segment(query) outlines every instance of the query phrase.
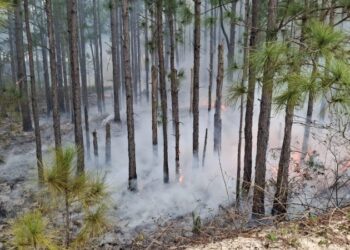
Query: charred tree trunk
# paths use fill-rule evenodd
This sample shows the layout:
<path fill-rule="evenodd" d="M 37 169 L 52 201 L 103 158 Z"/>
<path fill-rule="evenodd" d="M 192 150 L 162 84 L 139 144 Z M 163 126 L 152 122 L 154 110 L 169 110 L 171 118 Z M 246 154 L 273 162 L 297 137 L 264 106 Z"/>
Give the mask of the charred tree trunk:
<path fill-rule="evenodd" d="M 68 25 L 69 45 L 70 63 L 72 94 L 73 103 L 74 125 L 75 143 L 77 151 L 77 170 L 78 174 L 83 174 L 85 166 L 84 159 L 84 145 L 82 128 L 81 107 L 81 97 L 80 84 L 78 54 L 78 33 L 77 10 L 77 0 L 67 0 Z"/>
<path fill-rule="evenodd" d="M 201 12 L 201 0 L 194 0 L 195 7 L 194 8 L 194 59 L 193 82 L 193 148 L 194 166 L 198 166 L 198 161 L 199 139 L 199 86 L 200 64 L 200 48 L 201 28 L 200 24 L 201 20 L 200 16 Z"/>
<path fill-rule="evenodd" d="M 117 15 L 116 2 L 113 0 L 111 0 L 111 7 L 110 11 L 111 21 L 111 28 L 112 52 L 112 56 L 113 78 L 113 83 L 114 105 L 114 121 L 118 123 L 122 122 L 121 121 L 120 113 L 119 100 L 119 88 L 120 74 L 117 55 L 118 51 L 117 42 L 117 34 L 118 36 L 117 29 L 118 29 L 117 24 Z"/>
<path fill-rule="evenodd" d="M 17 77 L 19 86 L 19 90 L 21 98 L 20 101 L 20 105 L 22 117 L 22 123 L 23 131 L 31 131 L 33 130 L 31 118 L 30 111 L 28 96 L 28 91 L 26 75 L 25 70 L 26 69 L 25 64 L 25 60 L 23 40 L 23 26 L 21 2 L 16 0 L 15 13 L 15 37 L 17 65 Z"/>
<path fill-rule="evenodd" d="M 61 138 L 60 119 L 60 115 L 58 102 L 57 85 L 56 59 L 55 37 L 54 32 L 54 28 L 52 18 L 52 7 L 51 0 L 46 0 L 45 4 L 45 8 L 47 17 L 47 21 L 49 44 L 50 63 L 51 81 L 51 87 L 52 101 L 53 105 L 52 107 L 54 135 L 55 141 L 55 147 L 56 151 L 61 149 Z"/>
<path fill-rule="evenodd" d="M 273 83 L 274 71 L 271 65 L 271 59 L 268 57 L 265 63 L 264 68 L 263 84 L 258 127 L 257 150 L 256 158 L 255 179 L 253 202 L 253 214 L 262 215 L 265 213 L 264 200 L 265 196 L 266 162 L 266 157 L 268 144 L 272 103 Z M 275 41 L 277 37 L 276 23 L 277 13 L 277 0 L 269 0 L 268 5 L 268 12 L 269 14 L 267 26 L 267 31 L 266 42 L 270 43 Z"/>
<path fill-rule="evenodd" d="M 220 153 L 221 149 L 222 126 L 221 113 L 222 94 L 223 82 L 224 67 L 223 50 L 223 44 L 219 44 L 218 49 L 218 67 L 217 76 L 216 97 L 215 107 L 214 122 L 214 151 Z"/>
<path fill-rule="evenodd" d="M 27 40 L 28 45 L 29 65 L 30 70 L 31 90 L 32 110 L 33 114 L 34 126 L 35 130 L 36 152 L 38 175 L 39 183 L 42 183 L 44 178 L 42 159 L 41 136 L 40 132 L 39 117 L 37 101 L 36 95 L 37 95 L 36 91 L 35 72 L 34 66 L 32 38 L 30 27 L 30 17 L 28 4 L 28 0 L 24 0 L 24 5 L 25 21 Z"/>
<path fill-rule="evenodd" d="M 165 69 L 164 66 L 164 59 L 163 36 L 163 21 L 162 14 L 163 0 L 157 0 L 156 4 L 157 8 L 157 15 L 156 13 L 157 21 L 156 23 L 157 27 L 157 45 L 158 49 L 159 71 L 159 83 L 161 100 L 162 116 L 163 140 L 163 172 L 164 176 L 163 179 L 164 183 L 169 183 L 168 155 L 168 148 L 167 125 L 167 98 Z"/>
<path fill-rule="evenodd" d="M 245 193 L 249 193 L 250 185 L 251 187 L 252 165 L 252 142 L 253 114 L 255 94 L 256 76 L 256 70 L 254 65 L 249 59 L 249 70 L 247 94 L 246 108 L 245 117 L 245 121 L 244 136 L 245 140 L 244 153 L 244 163 L 243 184 L 242 188 Z M 259 11 L 259 0 L 252 0 L 252 13 L 249 49 L 250 52 L 254 52 L 257 46 L 258 33 Z"/>
<path fill-rule="evenodd" d="M 127 116 L 128 138 L 128 144 L 129 166 L 129 191 L 137 191 L 137 182 L 136 163 L 135 140 L 134 128 L 133 105 L 133 90 L 131 74 L 130 57 L 130 53 L 129 20 L 129 16 L 128 12 L 129 8 L 129 0 L 122 0 L 122 8 L 123 30 L 123 60 L 124 68 L 126 100 L 127 110 Z"/>

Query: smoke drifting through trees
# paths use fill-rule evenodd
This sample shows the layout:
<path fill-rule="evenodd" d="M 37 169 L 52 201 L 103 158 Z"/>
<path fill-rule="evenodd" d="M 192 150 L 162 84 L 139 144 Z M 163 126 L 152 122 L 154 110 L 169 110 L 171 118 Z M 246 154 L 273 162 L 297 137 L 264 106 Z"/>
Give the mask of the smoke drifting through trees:
<path fill-rule="evenodd" d="M 223 204 L 230 206 L 235 203 L 237 210 L 244 209 L 260 216 L 271 213 L 284 216 L 288 213 L 295 195 L 295 186 L 307 185 L 324 175 L 332 173 L 332 185 L 327 185 L 326 190 L 336 193 L 336 204 L 340 204 L 340 196 L 347 185 L 338 182 L 347 176 L 347 162 L 346 157 L 332 154 L 336 160 L 330 161 L 326 153 L 334 149 L 314 144 L 318 136 L 314 131 L 347 127 L 345 121 L 330 121 L 339 114 L 347 116 L 349 83 L 347 51 L 349 33 L 340 25 L 349 18 L 338 13 L 346 13 L 348 5 L 332 1 L 313 2 L 304 0 L 305 8 L 295 1 L 267 0 L 266 5 L 254 0 L 210 1 L 166 1 L 160 0 L 150 1 L 106 0 L 38 1 L 34 3 L 17 1 L 8 11 L 4 29 L 5 45 L 0 51 L 0 86 L 6 90 L 1 93 L 1 102 L 7 98 L 7 81 L 19 94 L 14 112 L 20 115 L 23 133 L 28 136 L 33 128 L 36 141 L 36 155 L 39 180 L 43 179 L 42 151 L 49 147 L 52 139 L 57 153 L 68 143 L 74 143 L 77 153 L 77 172 L 83 176 L 86 167 L 106 171 L 106 179 L 114 184 L 114 199 L 139 204 L 132 208 L 123 203 L 121 211 L 135 223 L 141 206 L 145 207 L 146 215 L 153 216 L 151 200 L 143 200 L 145 194 L 161 204 L 159 208 L 161 214 L 179 215 L 197 209 L 208 215 L 207 209 Z M 319 151 L 325 153 L 326 159 L 320 164 Z M 325 111 L 321 120 L 316 116 L 319 110 Z M 344 136 L 337 134 L 339 140 L 346 140 L 346 128 Z M 119 192 L 125 188 L 139 193 Z M 10 117 L 10 112 L 4 111 L 3 119 Z M 7 104 L 1 104 L 1 110 L 7 110 Z M 48 132 L 47 127 L 53 128 L 53 135 Z M 309 178 L 310 172 L 319 174 Z M 296 180 L 298 185 L 289 185 Z M 328 137 L 329 144 L 335 142 Z M 93 145 L 90 149 L 90 135 Z M 90 161 L 90 153 L 95 155 Z"/>

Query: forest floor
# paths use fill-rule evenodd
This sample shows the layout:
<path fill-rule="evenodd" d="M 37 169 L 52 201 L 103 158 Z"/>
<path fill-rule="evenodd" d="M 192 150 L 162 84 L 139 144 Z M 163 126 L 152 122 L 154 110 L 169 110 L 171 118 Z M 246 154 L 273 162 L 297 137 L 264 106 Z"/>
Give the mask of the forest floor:
<path fill-rule="evenodd" d="M 152 233 L 145 235 L 141 233 L 128 245 L 124 245 L 119 249 L 185 249 L 189 250 L 212 249 L 317 249 L 350 249 L 350 206 L 342 208 L 334 209 L 325 214 L 311 216 L 307 214 L 303 217 L 293 221 L 277 222 L 270 218 L 265 218 L 254 222 L 254 225 L 246 221 L 232 209 L 222 208 L 221 212 L 214 217 L 207 220 L 199 227 L 197 233 L 193 233 L 193 228 L 189 227 L 181 222 L 185 218 L 167 222 Z M 103 246 L 102 249 L 116 249 Z"/>
<path fill-rule="evenodd" d="M 220 211 L 204 219 L 190 213 L 172 219 L 164 218 L 154 218 L 153 224 L 144 224 L 128 232 L 125 232 L 124 224 L 112 225 L 111 229 L 102 237 L 96 240 L 94 247 L 88 249 L 223 249 L 260 249 L 269 248 L 286 249 L 290 248 L 311 249 L 350 249 L 350 207 L 332 210 L 325 214 L 317 216 L 307 214 L 298 220 L 281 223 L 275 223 L 272 218 L 266 218 L 262 220 L 252 222 L 248 220 L 249 215 L 240 213 L 232 206 L 218 206 Z M 36 185 L 35 146 L 33 133 L 22 133 L 19 119 L 6 118 L 0 121 L 0 162 L 4 162 L 0 166 L 0 250 L 5 249 L 10 235 L 5 233 L 10 227 L 10 221 L 15 218 L 17 214 L 29 210 L 37 205 L 35 201 Z M 44 155 L 49 154 L 53 143 L 53 136 L 52 126 L 49 120 L 41 126 Z M 73 127 L 69 117 L 63 117 L 62 127 L 63 141 L 72 142 L 73 134 Z M 97 127 L 107 117 L 103 115 L 90 118 L 92 127 Z"/>

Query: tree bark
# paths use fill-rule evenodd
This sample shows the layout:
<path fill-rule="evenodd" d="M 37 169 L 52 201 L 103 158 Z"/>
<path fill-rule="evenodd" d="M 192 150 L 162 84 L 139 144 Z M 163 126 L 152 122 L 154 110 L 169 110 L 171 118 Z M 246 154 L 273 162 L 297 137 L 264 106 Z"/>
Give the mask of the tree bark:
<path fill-rule="evenodd" d="M 214 35 L 215 37 L 214 29 L 214 25 L 216 25 L 216 22 L 210 24 L 210 39 L 209 52 L 210 56 L 209 63 L 209 76 L 208 95 L 208 112 L 211 111 L 212 101 L 212 88 L 214 77 L 214 60 L 215 48 L 214 39 L 215 41 Z M 214 20 L 214 9 L 211 9 L 211 19 Z"/>
<path fill-rule="evenodd" d="M 230 38 L 229 42 L 227 58 L 228 66 L 228 79 L 231 80 L 233 79 L 233 72 L 235 61 L 235 50 L 236 30 L 236 9 L 238 0 L 232 0 L 231 3 L 231 10 L 230 29 Z"/>
<path fill-rule="evenodd" d="M 145 48 L 144 46 L 145 52 L 145 64 L 146 82 L 146 95 L 147 103 L 149 100 L 149 72 L 150 66 L 149 50 L 149 46 L 148 27 L 148 7 L 146 1 L 145 2 L 145 40 Z"/>
<path fill-rule="evenodd" d="M 119 98 L 119 85 L 120 75 L 118 61 L 117 55 L 118 51 L 117 44 L 117 28 L 118 30 L 117 23 L 117 13 L 116 2 L 113 0 L 111 0 L 110 16 L 111 20 L 111 29 L 112 51 L 112 56 L 113 78 L 113 83 L 114 105 L 114 121 L 118 123 L 122 122 L 121 121 L 120 115 Z"/>
<path fill-rule="evenodd" d="M 215 107 L 214 122 L 214 151 L 220 153 L 221 149 L 222 126 L 221 113 L 222 95 L 224 67 L 223 50 L 223 44 L 219 44 L 218 49 L 218 67 L 217 76 L 216 97 Z"/>
<path fill-rule="evenodd" d="M 247 96 L 245 117 L 245 121 L 244 136 L 245 140 L 244 153 L 244 170 L 242 188 L 245 193 L 249 193 L 250 185 L 251 187 L 252 165 L 252 140 L 253 118 L 253 114 L 255 94 L 256 76 L 256 71 L 255 67 L 249 59 L 249 70 Z M 250 53 L 255 51 L 257 47 L 258 33 L 259 11 L 259 0 L 252 0 L 252 12 L 251 27 L 250 36 L 249 49 Z"/>
<path fill-rule="evenodd" d="M 38 108 L 36 94 L 35 70 L 34 65 L 33 52 L 33 48 L 32 37 L 30 27 L 30 17 L 28 4 L 28 0 L 24 0 L 24 4 L 25 22 L 27 38 L 28 47 L 29 61 L 30 74 L 31 86 L 31 92 L 32 108 L 34 124 L 35 131 L 36 151 L 38 174 L 39 183 L 42 183 L 44 177 L 43 172 L 42 157 L 41 138 L 39 120 Z"/>
<path fill-rule="evenodd" d="M 69 46 L 70 62 L 72 93 L 73 105 L 74 125 L 75 143 L 77 151 L 77 170 L 78 174 L 83 174 L 85 166 L 84 153 L 84 145 L 82 128 L 81 107 L 81 94 L 80 87 L 79 66 L 78 57 L 79 59 L 78 50 L 78 33 L 77 10 L 77 0 L 67 0 L 68 27 Z"/>
<path fill-rule="evenodd" d="M 97 5 L 96 0 L 93 0 L 93 27 L 94 33 L 93 37 L 94 45 L 94 57 L 93 55 L 94 62 L 95 68 L 94 66 L 95 72 L 95 83 L 96 87 L 97 99 L 98 112 L 101 113 L 102 111 L 102 90 L 101 79 L 100 72 L 101 74 L 100 66 L 99 45 L 98 32 L 98 28 Z"/>
<path fill-rule="evenodd" d="M 175 1 L 169 1 L 168 6 L 168 15 L 170 42 L 170 55 L 171 83 L 171 87 L 172 109 L 173 129 L 175 132 L 175 162 L 176 176 L 180 175 L 180 130 L 179 125 L 180 127 L 179 117 L 178 94 L 178 88 L 177 71 L 175 68 L 175 42 L 174 25 L 174 21 L 175 5 Z"/>
<path fill-rule="evenodd" d="M 264 67 L 263 83 L 258 127 L 257 149 L 255 173 L 255 180 L 253 200 L 253 213 L 259 216 L 265 214 L 264 201 L 265 196 L 266 162 L 266 157 L 268 144 L 272 103 L 273 84 L 274 70 L 271 66 L 271 59 L 267 57 Z M 277 13 L 277 0 L 269 0 L 268 5 L 268 14 L 269 12 L 267 27 L 266 43 L 270 43 L 275 41 L 277 37 L 276 23 Z"/>
<path fill-rule="evenodd" d="M 201 12 L 201 0 L 194 0 L 195 7 L 194 8 L 194 59 L 193 82 L 193 148 L 194 166 L 198 166 L 199 139 L 199 86 L 200 64 L 200 48 L 201 30 L 201 26 L 200 24 L 201 20 L 200 16 Z"/>
<path fill-rule="evenodd" d="M 26 75 L 25 70 L 26 69 L 25 60 L 23 40 L 23 26 L 21 2 L 16 0 L 15 13 L 15 41 L 17 57 L 17 80 L 19 85 L 20 97 L 20 105 L 22 117 L 22 123 L 23 131 L 31 131 L 33 130 L 30 112 L 28 96 L 28 91 Z"/>
<path fill-rule="evenodd" d="M 151 71 L 152 77 L 152 142 L 153 146 L 157 146 L 158 142 L 157 130 L 157 126 L 158 106 L 158 74 L 156 66 L 153 65 Z"/>
<path fill-rule="evenodd" d="M 167 100 L 166 81 L 165 76 L 164 59 L 163 36 L 162 12 L 163 4 L 163 0 L 157 0 L 156 4 L 157 12 L 156 17 L 157 15 L 157 45 L 158 49 L 159 71 L 159 83 L 161 100 L 162 116 L 163 140 L 163 179 L 164 183 L 169 183 L 168 155 L 168 148 L 167 125 Z"/>
<path fill-rule="evenodd" d="M 110 164 L 111 160 L 111 127 L 110 123 L 107 123 L 106 126 L 106 140 L 105 151 L 106 163 L 107 165 Z"/>
<path fill-rule="evenodd" d="M 90 144 L 89 121 L 89 115 L 88 108 L 89 110 L 88 99 L 87 83 L 86 60 L 86 49 L 85 28 L 84 29 L 85 21 L 85 8 L 83 0 L 79 0 L 79 20 L 80 42 L 80 49 L 79 53 L 80 61 L 80 65 L 82 92 L 82 96 L 84 111 L 85 132 L 86 142 L 86 148 L 87 156 L 89 159 L 90 155 Z"/>
<path fill-rule="evenodd" d="M 50 63 L 51 83 L 52 106 L 53 123 L 55 143 L 55 147 L 56 151 L 60 150 L 61 146 L 61 140 L 60 119 L 60 115 L 58 103 L 57 84 L 56 60 L 56 52 L 55 43 L 54 28 L 52 18 L 52 7 L 51 0 L 46 0 L 45 4 L 45 8 L 47 17 L 47 21 L 49 44 Z"/>
<path fill-rule="evenodd" d="M 244 115 L 244 96 L 241 96 L 240 105 L 240 111 L 239 134 L 238 144 L 237 163 L 237 168 L 236 195 L 236 207 L 239 207 L 240 203 L 241 185 L 241 164 L 242 142 L 243 123 Z M 243 44 L 244 44 L 243 67 L 243 71 L 241 83 L 241 88 L 245 87 L 245 82 L 247 81 L 248 75 L 248 62 L 249 54 L 248 39 L 249 33 L 248 35 L 250 23 L 249 18 L 249 0 L 245 0 L 245 26 Z"/>
<path fill-rule="evenodd" d="M 129 21 L 129 16 L 128 12 L 129 6 L 129 0 L 122 0 L 122 8 L 123 30 L 123 58 L 125 82 L 126 101 L 127 109 L 127 116 L 128 138 L 128 144 L 129 166 L 129 187 L 128 187 L 130 191 L 137 191 L 137 181 L 136 164 L 135 141 L 134 127 L 133 106 L 133 90 L 131 74 L 130 56 L 130 52 Z"/>
<path fill-rule="evenodd" d="M 100 79 L 101 95 L 103 106 L 103 111 L 105 111 L 105 99 L 104 84 L 103 65 L 103 61 L 102 42 L 102 31 L 100 14 L 101 10 L 100 5 L 101 1 L 98 1 L 97 6 L 97 16 L 98 34 L 99 51 L 100 73 Z"/>

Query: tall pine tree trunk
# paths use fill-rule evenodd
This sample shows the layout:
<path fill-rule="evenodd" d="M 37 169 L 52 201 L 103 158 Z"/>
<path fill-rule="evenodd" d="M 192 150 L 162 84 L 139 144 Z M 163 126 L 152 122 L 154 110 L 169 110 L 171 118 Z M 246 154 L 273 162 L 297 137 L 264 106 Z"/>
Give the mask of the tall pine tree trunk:
<path fill-rule="evenodd" d="M 23 23 L 22 14 L 21 1 L 16 1 L 15 12 L 15 41 L 16 49 L 17 57 L 16 55 L 17 61 L 17 80 L 19 85 L 19 89 L 21 98 L 20 101 L 20 105 L 22 117 L 22 123 L 23 131 L 31 131 L 33 130 L 31 118 L 30 111 L 28 96 L 28 92 L 26 75 L 25 70 L 26 67 L 25 62 L 24 48 L 23 41 Z"/>
<path fill-rule="evenodd" d="M 212 88 L 214 76 L 214 64 L 215 44 L 215 40 L 214 36 L 215 36 L 214 30 L 214 25 L 216 25 L 216 23 L 214 20 L 214 9 L 211 9 L 211 19 L 213 20 L 211 24 L 210 25 L 210 39 L 209 52 L 210 56 L 209 61 L 209 76 L 208 95 L 208 111 L 211 111 L 212 101 Z"/>
<path fill-rule="evenodd" d="M 218 49 L 218 67 L 217 76 L 216 97 L 215 107 L 214 122 L 214 151 L 220 153 L 221 149 L 222 126 L 221 114 L 222 94 L 223 83 L 224 73 L 224 69 L 223 48 L 223 44 L 219 44 Z"/>
<path fill-rule="evenodd" d="M 133 90 L 131 74 L 130 56 L 130 52 L 129 21 L 129 16 L 128 12 L 129 8 L 129 0 L 122 0 L 122 8 L 123 30 L 123 60 L 124 68 L 126 100 L 127 110 L 127 116 L 128 138 L 128 144 L 129 166 L 129 187 L 128 187 L 130 191 L 137 191 L 137 182 L 136 163 L 135 140 L 134 124 L 133 101 Z"/>
<path fill-rule="evenodd" d="M 179 125 L 180 127 L 179 118 L 178 93 L 178 87 L 177 72 L 175 68 L 175 42 L 174 23 L 175 1 L 169 1 L 168 6 L 168 15 L 170 43 L 170 53 L 171 85 L 172 110 L 173 128 L 175 132 L 175 161 L 176 175 L 178 176 L 180 173 L 180 132 Z"/>
<path fill-rule="evenodd" d="M 117 13 L 116 2 L 113 0 L 111 0 L 110 16 L 111 20 L 111 28 L 112 52 L 112 56 L 113 78 L 113 83 L 114 105 L 114 121 L 118 123 L 122 122 L 121 121 L 120 115 L 119 100 L 119 85 L 120 75 L 117 54 L 117 49 L 118 51 L 117 44 Z"/>
<path fill-rule="evenodd" d="M 263 82 L 259 119 L 258 127 L 257 148 L 256 160 L 254 193 L 253 198 L 253 214 L 262 215 L 265 213 L 264 202 L 265 195 L 266 163 L 266 157 L 268 145 L 272 103 L 273 84 L 274 70 L 271 66 L 272 63 L 270 58 L 268 57 L 265 63 L 264 68 Z M 268 5 L 268 15 L 266 43 L 270 43 L 275 41 L 277 37 L 276 23 L 277 13 L 277 0 L 269 0 Z"/>
<path fill-rule="evenodd" d="M 33 54 L 33 48 L 32 37 L 30 27 L 30 20 L 29 7 L 28 0 L 24 0 L 24 5 L 25 21 L 27 40 L 28 45 L 29 65 L 30 72 L 31 90 L 32 110 L 33 114 L 34 126 L 35 130 L 36 152 L 38 175 L 39 183 L 42 183 L 44 178 L 43 174 L 42 155 L 41 142 L 41 138 L 39 120 L 38 108 L 36 94 L 37 96 L 36 89 L 35 74 Z"/>
<path fill-rule="evenodd" d="M 95 81 L 97 97 L 97 102 L 98 112 L 101 113 L 102 111 L 102 101 L 103 103 L 102 96 L 101 78 L 100 73 L 101 73 L 100 66 L 99 46 L 98 31 L 98 23 L 97 8 L 97 4 L 96 0 L 93 0 L 93 28 L 94 33 L 93 35 L 94 49 L 94 53 L 93 57 L 94 61 L 95 68 L 94 66 L 95 76 Z"/>
<path fill-rule="evenodd" d="M 45 8 L 47 17 L 47 21 L 49 44 L 50 63 L 51 81 L 52 108 L 53 122 L 54 133 L 55 143 L 55 147 L 56 151 L 61 149 L 61 140 L 60 119 L 60 115 L 58 102 L 57 83 L 56 59 L 55 37 L 54 33 L 54 29 L 52 17 L 52 7 L 51 0 L 46 0 L 45 4 Z"/>
<path fill-rule="evenodd" d="M 145 46 L 144 45 L 145 55 L 145 70 L 146 76 L 145 74 L 146 80 L 146 98 L 148 102 L 149 100 L 149 76 L 150 66 L 149 49 L 148 24 L 148 9 L 147 1 L 145 1 L 145 32 L 144 37 L 145 35 L 145 42 L 144 40 Z"/>
<path fill-rule="evenodd" d="M 252 167 L 252 146 L 253 140 L 252 136 L 253 122 L 253 114 L 255 94 L 256 78 L 256 71 L 255 67 L 249 59 L 249 72 L 247 94 L 245 121 L 244 136 L 245 140 L 244 155 L 244 163 L 243 184 L 242 188 L 245 193 L 248 193 L 251 185 Z M 259 12 L 259 0 L 252 0 L 252 16 L 249 47 L 250 52 L 254 52 L 257 47 L 258 32 Z"/>
<path fill-rule="evenodd" d="M 195 5 L 194 8 L 194 55 L 193 78 L 193 134 L 193 148 L 194 166 L 198 166 L 199 140 L 199 87 L 200 65 L 200 48 L 201 28 L 200 24 L 201 20 L 200 16 L 201 12 L 201 0 L 194 0 Z"/>
<path fill-rule="evenodd" d="M 164 61 L 163 35 L 163 20 L 162 16 L 163 0 L 157 0 L 156 5 L 157 11 L 156 15 L 157 21 L 156 23 L 157 27 L 157 40 L 159 67 L 159 82 L 161 101 L 162 117 L 163 139 L 163 179 L 164 183 L 169 183 L 168 155 L 168 148 L 167 125 L 167 100 L 166 81 Z"/>
<path fill-rule="evenodd" d="M 231 80 L 233 79 L 233 72 L 235 61 L 235 50 L 236 30 L 236 9 L 238 0 L 232 0 L 231 3 L 231 10 L 230 29 L 230 38 L 229 42 L 227 58 L 228 66 L 228 79 Z"/>
<path fill-rule="evenodd" d="M 89 111 L 88 98 L 87 82 L 86 59 L 86 50 L 85 27 L 85 9 L 84 0 L 79 0 L 79 6 L 78 10 L 79 20 L 80 42 L 80 49 L 79 53 L 80 61 L 81 83 L 82 89 L 82 96 L 84 112 L 85 132 L 87 157 L 89 158 L 90 156 L 90 144 L 89 121 L 89 114 L 88 109 Z"/>
<path fill-rule="evenodd" d="M 153 65 L 151 71 L 152 91 L 152 141 L 153 147 L 157 146 L 158 142 L 157 129 L 158 107 L 158 76 L 157 67 Z"/>
<path fill-rule="evenodd" d="M 241 167 L 242 139 L 243 141 L 242 134 L 243 130 L 244 108 L 244 96 L 241 96 L 240 101 L 240 114 L 239 131 L 237 161 L 237 168 L 236 195 L 236 205 L 238 208 L 240 203 L 241 185 Z M 248 75 L 248 64 L 249 52 L 248 41 L 249 33 L 248 35 L 250 23 L 249 18 L 249 0 L 245 0 L 245 25 L 243 43 L 244 47 L 243 56 L 243 71 L 241 83 L 241 88 L 245 88 L 245 82 L 247 81 Z M 242 3 L 243 5 L 243 0 Z"/>
<path fill-rule="evenodd" d="M 72 89 L 73 109 L 74 125 L 75 143 L 77 151 L 77 168 L 78 174 L 83 174 L 85 166 L 84 159 L 84 147 L 82 127 L 81 108 L 81 98 L 79 70 L 79 66 L 78 57 L 79 59 L 78 50 L 78 32 L 77 9 L 77 0 L 67 0 L 68 29 L 70 62 L 71 80 Z"/>

